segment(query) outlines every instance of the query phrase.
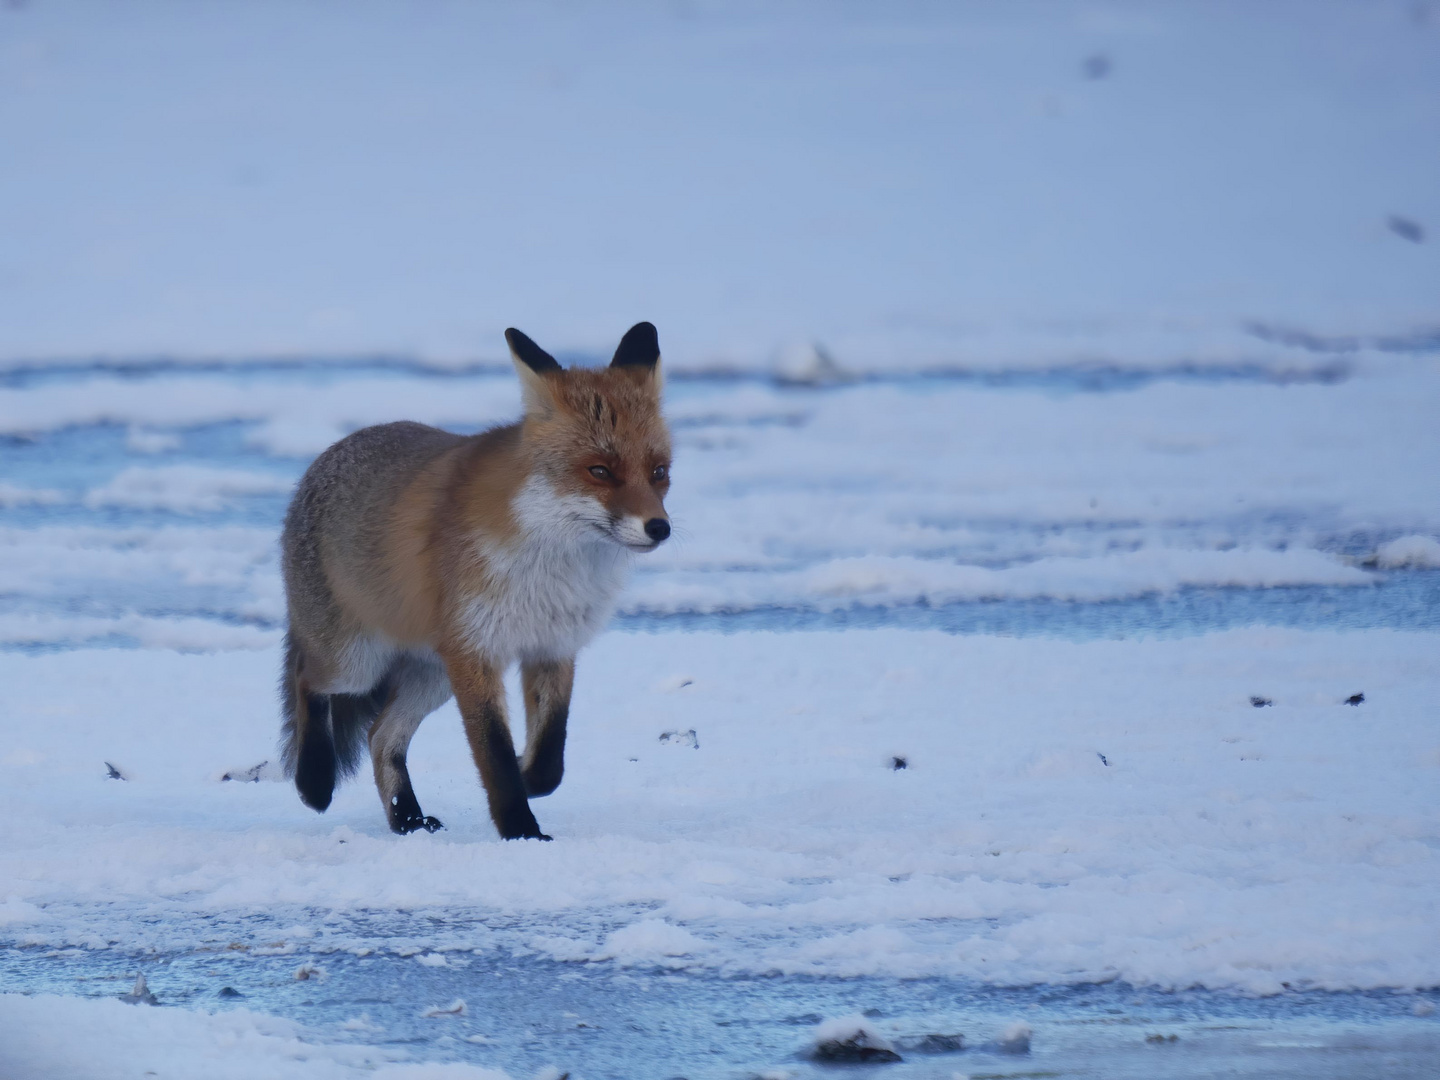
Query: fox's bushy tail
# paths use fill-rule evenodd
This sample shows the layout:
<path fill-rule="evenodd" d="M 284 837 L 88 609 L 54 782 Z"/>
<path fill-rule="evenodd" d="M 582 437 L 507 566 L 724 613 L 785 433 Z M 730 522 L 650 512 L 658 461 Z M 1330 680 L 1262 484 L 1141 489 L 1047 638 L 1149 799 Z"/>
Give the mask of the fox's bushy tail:
<path fill-rule="evenodd" d="M 326 694 L 310 691 L 304 679 L 304 654 L 287 630 L 285 641 L 285 657 L 280 682 L 283 715 L 281 751 L 286 776 L 293 778 L 303 803 L 322 813 L 329 806 L 337 783 L 355 772 L 366 755 L 369 728 L 380 713 L 388 695 L 385 679 L 366 694 Z"/>

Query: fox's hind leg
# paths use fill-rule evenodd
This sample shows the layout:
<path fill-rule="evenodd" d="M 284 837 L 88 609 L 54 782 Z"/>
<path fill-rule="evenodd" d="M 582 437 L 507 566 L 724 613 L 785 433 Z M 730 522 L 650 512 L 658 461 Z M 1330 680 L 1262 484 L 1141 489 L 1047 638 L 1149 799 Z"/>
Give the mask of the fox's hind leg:
<path fill-rule="evenodd" d="M 432 832 L 443 827 L 438 819 L 423 814 L 413 789 L 407 766 L 408 747 L 415 732 L 425 717 L 449 699 L 451 691 L 444 667 L 437 658 L 407 654 L 396 661 L 387 674 L 388 698 L 369 731 L 369 744 L 377 788 L 392 832 L 406 834 L 422 829 Z"/>
<path fill-rule="evenodd" d="M 526 747 L 519 766 L 527 795 L 533 797 L 548 795 L 558 787 L 563 776 L 565 739 L 574 672 L 574 658 L 555 661 L 531 661 L 522 664 L 522 684 L 526 715 Z"/>
<path fill-rule="evenodd" d="M 281 677 L 283 711 L 282 750 L 287 774 L 293 776 L 302 801 L 313 809 L 323 812 L 330 805 L 337 778 L 337 756 L 331 725 L 330 702 L 328 695 L 314 692 L 306 675 L 303 653 L 291 635 L 287 633 L 284 666 Z"/>

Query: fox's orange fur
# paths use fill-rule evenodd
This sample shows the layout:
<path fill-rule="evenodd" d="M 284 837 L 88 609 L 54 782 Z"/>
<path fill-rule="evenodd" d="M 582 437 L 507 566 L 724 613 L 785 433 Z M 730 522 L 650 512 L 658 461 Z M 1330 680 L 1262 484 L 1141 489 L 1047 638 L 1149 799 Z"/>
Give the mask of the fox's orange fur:
<path fill-rule="evenodd" d="M 609 368 L 564 370 L 522 333 L 506 331 L 526 402 L 522 421 L 467 438 L 409 422 L 362 429 L 331 447 L 306 470 L 287 516 L 283 544 L 289 627 L 283 680 L 285 761 L 306 804 L 324 811 L 338 778 L 355 767 L 367 743 L 390 826 L 399 833 L 440 826 L 420 811 L 405 764 L 406 749 L 421 720 L 454 693 L 497 828 L 504 837 L 542 837 L 526 798 L 550 793 L 560 781 L 575 653 L 603 627 L 623 581 L 630 553 L 653 550 L 671 531 L 663 503 L 669 484 L 670 444 L 660 409 L 659 351 L 653 326 L 642 322 L 625 335 Z M 526 749 L 517 762 L 505 712 L 503 673 L 515 661 L 521 666 L 526 712 Z"/>

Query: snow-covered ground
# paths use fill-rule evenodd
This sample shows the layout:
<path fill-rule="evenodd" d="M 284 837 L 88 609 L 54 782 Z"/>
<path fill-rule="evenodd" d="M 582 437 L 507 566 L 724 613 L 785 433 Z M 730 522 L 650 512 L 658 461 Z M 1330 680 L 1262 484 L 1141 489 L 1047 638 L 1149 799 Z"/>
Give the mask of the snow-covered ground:
<path fill-rule="evenodd" d="M 375 941 L 326 927 L 318 912 L 425 908 L 488 913 L 519 922 L 510 930 L 437 928 L 420 946 L 440 951 L 523 947 L 557 960 L 713 968 L 728 973 L 955 976 L 1008 985 L 1108 981 L 1276 992 L 1285 985 L 1341 989 L 1440 985 L 1440 939 L 1432 916 L 1440 747 L 1429 706 L 1440 692 L 1434 634 L 1333 634 L 1255 628 L 1180 640 L 1078 643 L 889 630 L 836 633 L 610 634 L 584 656 L 577 694 L 565 785 L 536 808 L 555 844 L 505 844 L 495 840 L 453 704 L 427 721 L 411 756 L 421 803 L 449 827 L 437 836 L 392 838 L 368 778 L 345 789 L 324 817 L 301 807 L 289 783 L 222 781 L 273 756 L 275 651 L 194 655 L 125 649 L 0 656 L 8 692 L 4 768 L 6 927 L 22 941 L 51 948 L 196 945 L 196 918 L 266 912 L 276 939 L 307 941 L 323 931 L 334 948 L 376 947 Z"/>
<path fill-rule="evenodd" d="M 256 1075 L 527 1080 L 551 1066 L 580 1080 L 812 1075 L 804 1048 L 820 1021 L 858 1012 L 907 1057 L 896 1078 L 1014 1073 L 1002 1032 L 1029 1024 L 1033 1073 L 1098 1077 L 1430 1075 L 1440 1052 L 1440 940 L 1432 903 L 1440 888 L 1440 468 L 1440 9 L 1433 4 L 445 5 L 266 6 L 24 3 L 0 13 L 0 681 L 0 1077 Z M 567 361 L 594 362 L 640 317 L 659 324 L 676 450 L 672 542 L 638 564 L 612 630 L 582 657 L 566 782 L 535 808 L 553 844 L 497 842 L 451 705 L 423 726 L 411 756 L 419 797 L 446 832 L 393 838 L 364 776 L 318 817 L 276 776 L 274 683 L 284 615 L 274 544 L 289 490 L 315 452 L 361 425 L 406 417 L 469 431 L 514 417 L 520 404 L 499 331 L 518 324 Z M 144 972 L 161 1008 L 116 1002 Z"/>
<path fill-rule="evenodd" d="M 1232 605 L 1271 587 L 1304 602 L 1307 588 L 1327 587 L 1322 622 L 1340 604 L 1342 625 L 1440 626 L 1431 603 L 1396 616 L 1375 613 L 1406 589 L 1433 589 L 1440 548 L 1440 470 L 1434 469 L 1440 374 L 1433 356 L 1398 357 L 1329 382 L 1286 384 L 1251 378 L 1160 379 L 1134 389 L 1091 392 L 1064 386 L 994 389 L 949 377 L 802 388 L 759 381 L 672 380 L 669 410 L 676 437 L 673 543 L 642 561 L 620 611 L 631 619 L 784 612 L 806 618 L 861 608 L 892 613 L 1011 601 L 1116 603 L 1220 590 Z M 0 639 L 16 646 L 123 640 L 176 647 L 261 647 L 277 640 L 284 613 L 273 542 L 288 492 L 311 454 L 354 427 L 400 416 L 470 429 L 518 414 L 514 373 L 457 377 L 337 367 L 322 371 L 111 374 L 88 370 L 0 387 L 0 432 L 11 436 L 0 500 L 0 586 L 7 598 Z"/>
<path fill-rule="evenodd" d="M 641 316 L 660 324 L 677 365 L 752 369 L 817 339 L 849 366 L 1011 368 L 1093 361 L 1146 365 L 1314 363 L 1316 338 L 1345 347 L 1435 339 L 1440 288 L 1440 15 L 1427 0 L 1008 3 L 767 4 L 756 0 L 522 4 L 189 5 L 68 1 L 7 4 L 0 13 L 0 359 L 396 354 L 438 361 L 503 358 L 500 330 L 517 324 L 555 348 L 598 353 Z"/>
<path fill-rule="evenodd" d="M 115 996 L 142 970 L 163 1001 L 213 1011 L 221 985 L 312 1025 L 297 1050 L 250 1016 L 176 1023 L 177 1054 L 199 1038 L 258 1041 L 276 1053 L 365 1056 L 351 1042 L 391 1049 L 425 1009 L 468 997 L 473 1008 L 447 1026 L 423 1023 L 420 1049 L 522 1072 L 555 1058 L 533 1030 L 501 1028 L 483 1000 L 493 966 L 559 963 L 557 978 L 684 975 L 831 977 L 857 1007 L 888 1004 L 887 978 L 976 986 L 1121 984 L 1262 994 L 1381 989 L 1397 1019 L 1428 1002 L 1413 991 L 1440 985 L 1440 940 L 1433 917 L 1440 754 L 1432 709 L 1440 687 L 1435 634 L 1255 629 L 1175 640 L 1066 642 L 887 630 L 837 633 L 608 634 L 582 663 L 565 785 L 535 808 L 554 843 L 504 843 L 495 839 L 452 705 L 426 722 L 411 754 L 421 804 L 448 824 L 435 836 L 392 837 L 368 779 L 346 786 L 323 818 L 304 808 L 271 768 L 254 783 L 226 779 L 273 759 L 275 651 L 181 655 L 170 651 L 100 650 L 0 656 L 7 698 L 0 791 L 9 836 L 0 855 L 7 970 L 33 988 Z M 733 1075 L 698 1066 L 682 1040 L 636 1075 Z M 0 1024 L 16 1036 L 38 1006 L 0 999 Z M 730 1060 L 762 1067 L 774 1033 L 755 1033 Z M 306 963 L 320 969 L 321 999 L 286 995 Z M 993 1008 L 949 1009 L 976 1043 Z M 1066 1025 L 1039 1013 L 1036 1042 L 1064 1042 Z M 451 996 L 412 997 L 435 968 Z M 542 991 L 527 1024 L 558 1020 Z M 1417 1016 L 1418 1037 L 1440 1051 L 1433 1023 Z M 596 1067 L 583 1052 L 566 1067 Z"/>

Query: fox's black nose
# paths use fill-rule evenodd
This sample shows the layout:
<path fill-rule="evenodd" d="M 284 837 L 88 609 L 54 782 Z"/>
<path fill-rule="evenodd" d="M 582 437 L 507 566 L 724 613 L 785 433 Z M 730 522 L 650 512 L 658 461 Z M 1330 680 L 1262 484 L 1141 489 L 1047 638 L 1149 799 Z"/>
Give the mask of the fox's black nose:
<path fill-rule="evenodd" d="M 645 523 L 644 530 L 649 537 L 656 543 L 662 542 L 670 535 L 671 529 L 669 522 L 662 518 L 652 518 Z"/>

